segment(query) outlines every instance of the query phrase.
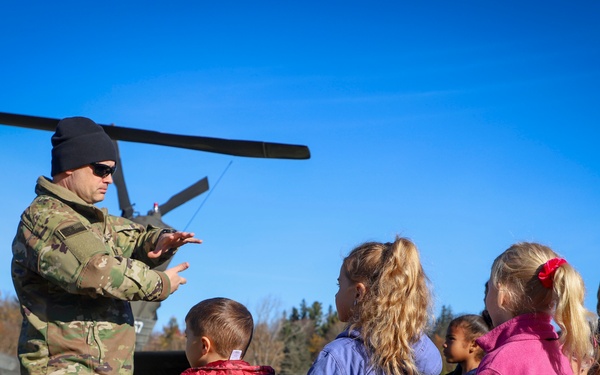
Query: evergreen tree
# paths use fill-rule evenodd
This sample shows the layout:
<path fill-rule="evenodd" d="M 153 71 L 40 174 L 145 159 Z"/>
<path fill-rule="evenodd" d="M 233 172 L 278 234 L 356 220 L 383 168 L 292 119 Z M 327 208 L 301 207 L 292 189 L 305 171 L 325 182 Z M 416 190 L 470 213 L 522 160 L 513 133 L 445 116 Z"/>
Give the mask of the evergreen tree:
<path fill-rule="evenodd" d="M 450 323 L 455 317 L 452 311 L 451 306 L 442 305 L 440 316 L 436 320 L 436 324 L 435 324 L 433 333 L 441 337 L 445 337 L 447 329 Z"/>
<path fill-rule="evenodd" d="M 320 326 L 322 321 L 323 316 L 322 305 L 320 302 L 315 301 L 308 310 L 308 319 L 312 320 L 315 325 L 316 326 Z"/>
<path fill-rule="evenodd" d="M 344 325 L 339 322 L 336 313 L 330 305 L 326 316 L 323 315 L 323 310 L 322 303 L 315 301 L 309 307 L 305 300 L 301 300 L 299 309 L 293 308 L 291 313 L 282 328 L 280 337 L 284 343 L 284 358 L 281 365 L 281 374 L 285 375 L 306 374 L 312 363 L 318 354 L 327 343 L 333 340 L 342 329 Z"/>
<path fill-rule="evenodd" d="M 280 337 L 284 344 L 284 357 L 281 366 L 281 375 L 287 375 L 306 374 L 311 364 L 311 359 L 309 351 L 307 349 L 307 344 L 310 337 L 310 321 L 305 319 L 294 321 L 289 320 L 285 322 L 282 328 Z"/>
<path fill-rule="evenodd" d="M 185 349 L 186 339 L 179 326 L 175 317 L 171 317 L 167 325 L 163 327 L 163 331 L 160 333 L 153 333 L 143 350 L 154 351 L 181 350 Z"/>
<path fill-rule="evenodd" d="M 300 308 L 300 319 L 306 319 L 308 315 L 308 308 L 305 300 L 304 299 L 301 301 Z"/>
<path fill-rule="evenodd" d="M 297 308 L 295 307 L 293 307 L 290 316 L 289 320 L 292 321 L 296 321 L 300 320 L 300 314 Z"/>

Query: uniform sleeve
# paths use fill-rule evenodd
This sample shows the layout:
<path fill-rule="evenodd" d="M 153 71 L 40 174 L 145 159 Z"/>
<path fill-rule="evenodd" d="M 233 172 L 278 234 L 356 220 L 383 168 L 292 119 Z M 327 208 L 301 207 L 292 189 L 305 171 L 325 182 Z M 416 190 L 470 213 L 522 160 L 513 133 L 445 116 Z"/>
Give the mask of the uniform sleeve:
<path fill-rule="evenodd" d="M 309 370 L 307 375 L 345 375 L 345 372 L 344 372 L 334 356 L 330 353 L 324 350 L 319 353 L 317 358 Z"/>
<path fill-rule="evenodd" d="M 147 265 L 139 261 L 122 256 L 115 256 L 111 248 L 96 234 L 87 228 L 79 221 L 57 215 L 33 227 L 23 224 L 21 228 L 30 269 L 38 273 L 45 279 L 70 293 L 114 298 L 124 300 L 136 300 L 159 301 L 165 299 L 170 293 L 170 283 L 165 273 L 151 270 Z M 58 222 L 58 225 L 53 225 L 52 221 Z"/>
<path fill-rule="evenodd" d="M 122 252 L 123 256 L 132 258 L 140 261 L 146 264 L 152 268 L 157 266 L 163 263 L 174 255 L 175 251 L 164 253 L 160 258 L 152 259 L 147 256 L 149 252 L 155 249 L 162 230 L 163 229 L 149 225 L 146 227 L 124 218 L 115 216 L 109 216 L 108 223 L 115 234 L 114 239 L 116 247 Z"/>
<path fill-rule="evenodd" d="M 99 254 L 92 257 L 82 268 L 79 276 L 75 282 L 74 289 L 69 292 L 104 296 L 124 300 L 162 301 L 167 298 L 170 292 L 170 282 L 165 273 L 152 270 L 145 264 L 133 259 Z"/>

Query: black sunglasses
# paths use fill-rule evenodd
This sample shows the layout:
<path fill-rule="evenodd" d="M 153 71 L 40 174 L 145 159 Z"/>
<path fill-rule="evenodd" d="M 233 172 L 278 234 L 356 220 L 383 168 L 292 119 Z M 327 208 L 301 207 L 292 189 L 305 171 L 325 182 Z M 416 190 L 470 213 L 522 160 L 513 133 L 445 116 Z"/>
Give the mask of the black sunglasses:
<path fill-rule="evenodd" d="M 99 177 L 104 178 L 108 176 L 113 174 L 116 170 L 117 167 L 115 163 L 115 165 L 111 167 L 107 165 L 99 163 L 90 163 L 91 168 L 92 166 L 93 174 Z"/>

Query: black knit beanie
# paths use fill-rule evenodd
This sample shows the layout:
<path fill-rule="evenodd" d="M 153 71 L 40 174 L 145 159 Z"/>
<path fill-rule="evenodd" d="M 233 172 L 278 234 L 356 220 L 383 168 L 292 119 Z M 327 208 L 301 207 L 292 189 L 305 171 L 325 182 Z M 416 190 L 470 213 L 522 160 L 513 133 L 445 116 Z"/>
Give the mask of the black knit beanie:
<path fill-rule="evenodd" d="M 80 167 L 91 163 L 108 160 L 117 161 L 117 153 L 112 140 L 104 131 L 103 128 L 90 119 L 83 117 L 69 117 L 61 120 L 58 124 L 55 132 L 51 139 L 53 147 L 52 152 L 52 168 L 51 175 L 54 176 L 62 172 Z"/>

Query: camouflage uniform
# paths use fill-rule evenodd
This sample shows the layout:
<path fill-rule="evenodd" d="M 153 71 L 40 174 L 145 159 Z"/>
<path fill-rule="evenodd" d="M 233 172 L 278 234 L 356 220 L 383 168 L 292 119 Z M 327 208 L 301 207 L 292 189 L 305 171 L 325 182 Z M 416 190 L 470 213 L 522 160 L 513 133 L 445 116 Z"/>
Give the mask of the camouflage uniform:
<path fill-rule="evenodd" d="M 126 219 L 109 215 L 107 211 L 86 203 L 69 190 L 40 177 L 36 187 L 37 197 L 22 215 L 13 245 L 12 278 L 21 306 L 24 318 L 19 341 L 19 353 L 22 373 L 37 374 L 66 374 L 70 373 L 129 374 L 133 373 L 133 354 L 135 342 L 134 319 L 129 300 L 162 301 L 170 294 L 169 278 L 163 272 L 153 271 L 148 265 L 155 266 L 165 261 L 172 253 L 155 260 L 148 259 L 147 253 L 155 248 L 161 229 L 151 227 L 147 229 Z"/>

